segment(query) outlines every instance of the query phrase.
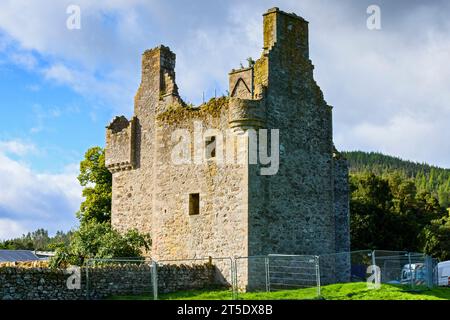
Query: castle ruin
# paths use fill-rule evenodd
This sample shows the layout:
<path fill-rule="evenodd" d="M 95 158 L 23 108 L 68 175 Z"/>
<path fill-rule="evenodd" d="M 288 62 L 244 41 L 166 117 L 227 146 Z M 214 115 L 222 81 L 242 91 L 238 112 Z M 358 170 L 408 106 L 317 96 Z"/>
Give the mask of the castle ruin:
<path fill-rule="evenodd" d="M 129 120 L 122 116 L 115 118 L 107 128 L 106 141 L 106 165 L 113 175 L 112 212 L 112 226 L 122 232 L 133 228 L 152 235 L 152 257 L 157 260 L 208 257 L 253 256 L 271 254 L 322 254 L 349 251 L 349 195 L 347 163 L 334 148 L 332 136 L 332 107 L 326 103 L 321 90 L 313 78 L 313 65 L 309 57 L 308 22 L 299 16 L 272 8 L 263 15 L 264 46 L 261 57 L 247 68 L 232 71 L 229 75 L 229 96 L 210 100 L 196 108 L 189 106 L 180 98 L 175 80 L 175 55 L 165 45 L 144 52 L 142 59 L 142 80 L 134 100 L 134 116 Z M 174 164 L 170 155 L 177 142 L 171 138 L 175 130 L 186 129 L 193 134 L 196 122 L 201 122 L 203 130 L 246 132 L 251 129 L 279 129 L 279 168 L 275 175 L 261 175 L 262 164 L 253 164 L 248 161 L 219 164 L 211 153 L 203 163 Z M 235 153 L 249 158 L 249 143 Z M 206 137 L 205 146 L 215 138 Z"/>

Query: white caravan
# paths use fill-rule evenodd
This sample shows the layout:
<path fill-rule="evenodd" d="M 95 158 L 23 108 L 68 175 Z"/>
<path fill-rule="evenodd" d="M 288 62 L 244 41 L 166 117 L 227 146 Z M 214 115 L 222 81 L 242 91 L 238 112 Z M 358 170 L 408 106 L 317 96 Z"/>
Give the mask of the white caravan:
<path fill-rule="evenodd" d="M 450 261 L 446 261 L 438 263 L 437 267 L 438 273 L 438 285 L 441 286 L 450 286 Z"/>

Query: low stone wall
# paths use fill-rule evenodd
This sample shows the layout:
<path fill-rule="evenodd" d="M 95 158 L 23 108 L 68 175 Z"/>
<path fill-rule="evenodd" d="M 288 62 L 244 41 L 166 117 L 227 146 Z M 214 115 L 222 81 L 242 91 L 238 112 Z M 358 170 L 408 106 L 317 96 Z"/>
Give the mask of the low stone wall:
<path fill-rule="evenodd" d="M 33 267 L 29 268 L 13 266 L 0 267 L 0 299 L 9 300 L 85 300 L 89 294 L 89 299 L 102 299 L 116 295 L 136 295 L 153 293 L 152 268 L 149 264 L 133 264 L 121 265 L 115 265 L 90 267 L 87 273 L 85 268 L 81 268 L 81 289 L 69 289 L 67 283 L 71 274 L 64 269 L 52 269 L 45 267 Z M 166 265 L 157 268 L 158 286 L 158 292 L 163 293 L 212 287 L 223 284 L 218 282 L 216 277 L 217 269 L 211 264 L 190 266 Z"/>
<path fill-rule="evenodd" d="M 67 300 L 81 299 L 83 296 L 82 290 L 68 290 L 66 286 L 66 282 L 69 275 L 65 273 L 65 270 L 52 270 L 48 268 L 43 268 L 39 267 L 35 268 L 11 267 L 0 267 L 0 298 L 4 300 Z"/>
<path fill-rule="evenodd" d="M 193 290 L 203 288 L 221 286 L 227 286 L 218 275 L 220 272 L 214 265 L 208 264 L 198 266 L 174 265 L 169 265 L 159 266 L 157 274 L 158 276 L 158 293 L 167 293 L 185 290 Z"/>

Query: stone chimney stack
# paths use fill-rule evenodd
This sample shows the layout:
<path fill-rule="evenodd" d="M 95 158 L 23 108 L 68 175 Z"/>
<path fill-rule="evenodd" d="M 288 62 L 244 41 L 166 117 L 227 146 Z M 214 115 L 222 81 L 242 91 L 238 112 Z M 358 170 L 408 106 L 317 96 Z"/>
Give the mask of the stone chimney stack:
<path fill-rule="evenodd" d="M 308 22 L 301 17 L 293 13 L 288 13 L 281 11 L 277 7 L 270 9 L 263 15 L 264 19 L 264 51 L 267 52 L 272 49 L 273 46 L 278 46 L 286 55 L 302 55 L 305 59 L 309 59 L 308 27 Z"/>
<path fill-rule="evenodd" d="M 149 105 L 153 105 L 156 109 L 158 102 L 166 99 L 166 97 L 179 99 L 178 88 L 175 81 L 175 67 L 176 55 L 166 46 L 161 45 L 157 47 L 144 52 L 142 58 L 142 68 L 141 83 L 135 98 L 135 114 L 141 116 L 150 112 Z"/>

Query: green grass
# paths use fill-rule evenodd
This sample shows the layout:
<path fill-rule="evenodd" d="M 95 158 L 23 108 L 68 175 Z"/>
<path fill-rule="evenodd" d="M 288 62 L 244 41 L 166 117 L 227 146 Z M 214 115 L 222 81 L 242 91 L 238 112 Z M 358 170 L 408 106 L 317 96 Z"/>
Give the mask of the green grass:
<path fill-rule="evenodd" d="M 379 290 L 368 289 L 366 283 L 347 283 L 345 284 L 336 284 L 321 287 L 321 299 L 330 300 L 450 300 L 450 288 L 437 287 L 433 289 L 425 289 L 413 291 L 406 287 L 397 285 L 383 284 Z M 261 292 L 239 293 L 238 299 L 243 300 L 281 300 L 316 299 L 316 288 L 308 288 L 304 289 L 270 292 Z M 232 295 L 230 290 L 203 290 L 183 291 L 167 294 L 160 294 L 158 299 L 165 300 L 227 300 L 231 299 Z M 117 296 L 109 298 L 113 300 L 153 300 L 152 296 Z"/>
<path fill-rule="evenodd" d="M 366 283 L 350 283 L 346 284 L 336 284 L 322 287 L 321 292 L 323 297 L 327 300 L 450 300 L 450 288 L 440 288 L 428 289 L 422 288 L 422 290 L 413 291 L 409 289 L 409 287 L 397 285 L 383 284 L 379 290 L 368 289 Z"/>

